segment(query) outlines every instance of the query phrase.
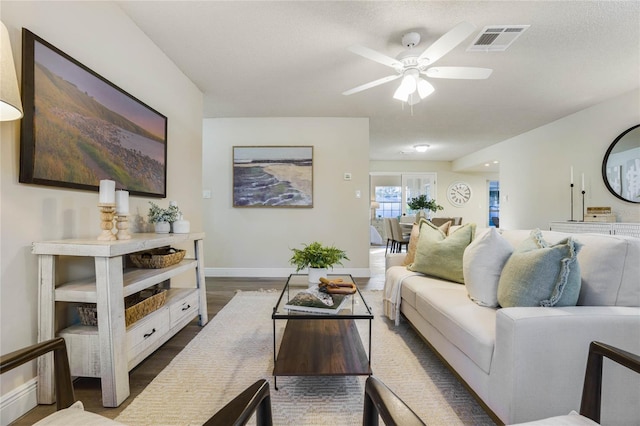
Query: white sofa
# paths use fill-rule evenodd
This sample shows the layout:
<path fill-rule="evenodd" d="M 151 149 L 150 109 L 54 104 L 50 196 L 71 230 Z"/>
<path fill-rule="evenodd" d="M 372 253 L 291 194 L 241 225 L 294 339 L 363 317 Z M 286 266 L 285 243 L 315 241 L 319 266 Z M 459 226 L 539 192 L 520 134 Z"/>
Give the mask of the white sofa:
<path fill-rule="evenodd" d="M 480 306 L 471 300 L 464 285 L 420 274 L 403 278 L 400 290 L 401 298 L 400 311 L 403 315 L 495 417 L 505 424 L 525 422 L 565 414 L 579 409 L 588 350 L 591 341 L 601 341 L 636 354 L 640 353 L 640 238 L 589 234 L 574 234 L 574 238 L 584 245 L 578 255 L 582 281 L 578 306 L 564 307 L 526 307 L 492 308 Z M 605 364 L 605 381 L 603 387 L 602 424 L 640 425 L 640 380 L 622 368 Z M 402 264 L 405 254 L 389 254 L 387 258 L 387 285 L 391 275 L 407 269 Z M 502 230 L 502 235 L 514 248 L 531 234 L 527 230 Z M 553 244 L 571 234 L 543 231 L 543 238 Z"/>

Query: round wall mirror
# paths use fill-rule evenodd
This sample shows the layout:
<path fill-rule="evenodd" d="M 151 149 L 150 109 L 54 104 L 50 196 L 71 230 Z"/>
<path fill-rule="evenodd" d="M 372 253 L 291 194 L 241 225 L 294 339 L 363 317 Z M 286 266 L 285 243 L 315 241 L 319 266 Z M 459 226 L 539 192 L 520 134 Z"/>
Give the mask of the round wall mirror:
<path fill-rule="evenodd" d="M 609 147 L 605 155 L 602 166 L 602 173 L 605 184 L 609 191 L 618 198 L 628 202 L 636 203 L 640 203 L 640 125 L 636 125 L 628 129 L 619 135 L 612 143 Z"/>

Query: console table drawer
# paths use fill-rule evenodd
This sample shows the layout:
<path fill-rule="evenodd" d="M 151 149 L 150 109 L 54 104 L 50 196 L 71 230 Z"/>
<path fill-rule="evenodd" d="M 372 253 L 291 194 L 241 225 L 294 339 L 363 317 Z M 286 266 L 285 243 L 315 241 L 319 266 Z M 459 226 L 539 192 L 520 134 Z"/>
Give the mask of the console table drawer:
<path fill-rule="evenodd" d="M 169 309 L 163 307 L 140 320 L 130 327 L 127 331 L 126 337 L 127 347 L 127 357 L 130 360 L 160 339 L 169 331 L 170 316 L 169 315 Z"/>
<path fill-rule="evenodd" d="M 190 291 L 190 292 L 172 301 L 169 307 L 170 313 L 170 327 L 172 328 L 182 321 L 185 317 L 192 317 L 197 313 L 198 309 L 199 296 L 196 291 Z"/>

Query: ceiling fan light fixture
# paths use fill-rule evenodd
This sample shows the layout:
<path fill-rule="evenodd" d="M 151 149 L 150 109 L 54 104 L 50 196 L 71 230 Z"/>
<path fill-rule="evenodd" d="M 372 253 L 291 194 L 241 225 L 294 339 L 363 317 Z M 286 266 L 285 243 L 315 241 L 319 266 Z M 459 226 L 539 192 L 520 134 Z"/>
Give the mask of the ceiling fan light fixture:
<path fill-rule="evenodd" d="M 418 93 L 421 99 L 425 98 L 434 92 L 435 88 L 430 83 L 425 80 L 421 78 L 420 78 L 418 83 L 417 86 Z"/>
<path fill-rule="evenodd" d="M 419 78 L 419 71 L 415 69 L 411 69 L 406 71 L 405 70 L 401 83 L 398 88 L 395 92 L 393 97 L 404 102 L 408 102 L 410 100 L 410 96 L 417 91 L 418 87 L 418 81 L 422 79 Z"/>
<path fill-rule="evenodd" d="M 399 100 L 403 102 L 407 102 L 410 94 L 404 90 L 403 89 L 402 85 L 400 85 L 393 95 L 393 98 Z"/>

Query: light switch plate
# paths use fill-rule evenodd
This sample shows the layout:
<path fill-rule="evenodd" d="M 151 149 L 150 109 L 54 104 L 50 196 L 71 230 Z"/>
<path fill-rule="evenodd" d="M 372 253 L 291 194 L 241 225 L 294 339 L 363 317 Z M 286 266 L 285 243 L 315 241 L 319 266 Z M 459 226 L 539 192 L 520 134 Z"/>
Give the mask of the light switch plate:
<path fill-rule="evenodd" d="M 210 199 L 211 197 L 211 190 L 203 190 L 203 195 L 202 195 L 204 199 Z"/>
<path fill-rule="evenodd" d="M 348 172 L 345 172 L 344 175 L 344 180 L 346 181 L 350 181 L 352 178 L 352 174 Z"/>

